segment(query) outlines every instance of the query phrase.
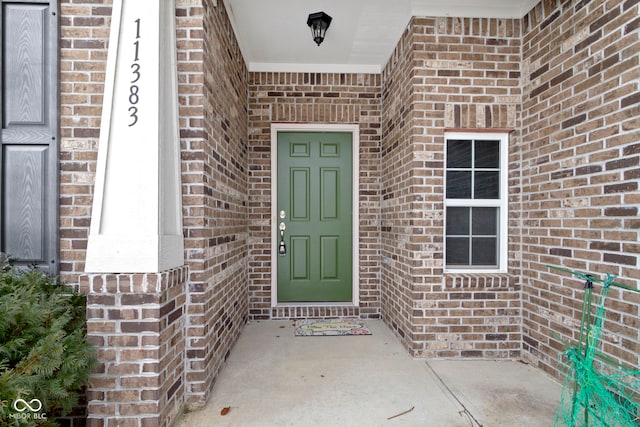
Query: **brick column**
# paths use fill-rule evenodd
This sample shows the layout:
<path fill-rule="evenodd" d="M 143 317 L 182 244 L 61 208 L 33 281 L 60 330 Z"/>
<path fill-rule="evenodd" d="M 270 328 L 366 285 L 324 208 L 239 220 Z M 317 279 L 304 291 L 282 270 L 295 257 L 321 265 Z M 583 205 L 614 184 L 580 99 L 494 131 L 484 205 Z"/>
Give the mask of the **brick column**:
<path fill-rule="evenodd" d="M 91 377 L 88 392 L 88 426 L 167 426 L 172 424 L 180 413 L 185 402 L 185 318 L 186 286 L 188 279 L 188 267 L 184 266 L 158 273 L 118 274 L 89 274 L 80 276 L 80 291 L 87 295 L 87 323 L 89 339 L 96 345 L 99 363 Z"/>

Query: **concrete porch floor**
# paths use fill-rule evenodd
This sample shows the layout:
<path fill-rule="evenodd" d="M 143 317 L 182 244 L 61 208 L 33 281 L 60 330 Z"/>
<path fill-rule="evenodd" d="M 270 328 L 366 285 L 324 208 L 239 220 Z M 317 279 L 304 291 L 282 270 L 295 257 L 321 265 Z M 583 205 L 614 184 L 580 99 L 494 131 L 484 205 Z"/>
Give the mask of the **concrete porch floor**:
<path fill-rule="evenodd" d="M 463 427 L 526 426 L 551 426 L 562 386 L 540 371 L 517 361 L 459 360 L 437 360 L 413 359 L 381 320 L 366 320 L 373 335 L 341 337 L 294 337 L 293 321 L 272 321 L 252 322 L 247 325 L 217 379 L 206 407 L 186 414 L 176 423 L 180 427 L 235 426 L 457 426 Z M 231 407 L 227 415 L 221 416 L 221 409 Z M 387 419 L 412 408 L 411 411 L 392 419 Z"/>

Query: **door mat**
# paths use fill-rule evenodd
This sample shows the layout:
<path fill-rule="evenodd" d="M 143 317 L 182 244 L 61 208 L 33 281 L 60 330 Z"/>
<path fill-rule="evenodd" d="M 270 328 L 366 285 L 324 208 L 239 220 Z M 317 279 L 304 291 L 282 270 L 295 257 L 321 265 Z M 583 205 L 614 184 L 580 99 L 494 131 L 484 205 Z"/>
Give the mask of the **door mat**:
<path fill-rule="evenodd" d="M 337 336 L 360 335 L 371 335 L 371 331 L 363 320 L 355 318 L 340 318 L 338 319 L 307 319 L 295 321 L 295 336 Z"/>

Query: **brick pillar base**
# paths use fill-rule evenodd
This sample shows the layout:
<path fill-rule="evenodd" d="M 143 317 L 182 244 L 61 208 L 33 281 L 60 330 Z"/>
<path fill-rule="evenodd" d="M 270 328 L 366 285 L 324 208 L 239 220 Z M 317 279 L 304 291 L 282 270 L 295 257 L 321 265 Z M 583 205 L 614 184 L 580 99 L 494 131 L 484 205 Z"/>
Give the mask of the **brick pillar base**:
<path fill-rule="evenodd" d="M 136 427 L 167 426 L 174 422 L 181 411 L 185 401 L 185 340 L 186 286 L 188 278 L 188 267 L 184 266 L 159 273 L 119 274 L 92 274 L 80 276 L 80 291 L 87 296 L 87 323 L 89 339 L 96 345 L 99 363 L 91 377 L 88 392 L 88 414 L 87 425 L 99 427 L 126 426 Z"/>

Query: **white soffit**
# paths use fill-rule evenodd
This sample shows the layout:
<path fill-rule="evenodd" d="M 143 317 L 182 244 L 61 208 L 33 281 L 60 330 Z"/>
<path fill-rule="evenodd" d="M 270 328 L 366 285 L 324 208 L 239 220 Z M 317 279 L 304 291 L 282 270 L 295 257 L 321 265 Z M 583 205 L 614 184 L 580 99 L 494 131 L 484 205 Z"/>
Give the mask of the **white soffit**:
<path fill-rule="evenodd" d="M 463 17 L 504 18 L 521 18 L 535 6 L 541 0 L 411 0 L 411 6 L 412 16 L 440 16 Z"/>
<path fill-rule="evenodd" d="M 386 63 L 412 16 L 435 16 L 521 18 L 540 0 L 316 0 L 312 2 L 307 0 L 223 0 L 249 71 L 334 72 L 379 73 Z M 308 14 L 323 11 L 333 18 L 324 41 L 319 47 L 315 45 L 306 22 Z"/>

